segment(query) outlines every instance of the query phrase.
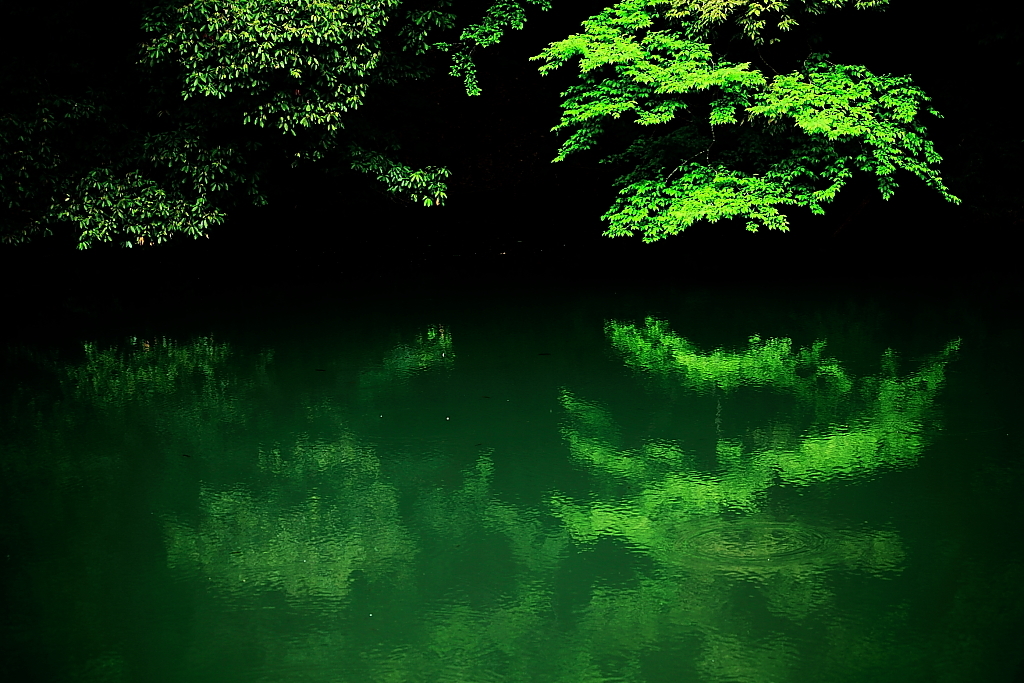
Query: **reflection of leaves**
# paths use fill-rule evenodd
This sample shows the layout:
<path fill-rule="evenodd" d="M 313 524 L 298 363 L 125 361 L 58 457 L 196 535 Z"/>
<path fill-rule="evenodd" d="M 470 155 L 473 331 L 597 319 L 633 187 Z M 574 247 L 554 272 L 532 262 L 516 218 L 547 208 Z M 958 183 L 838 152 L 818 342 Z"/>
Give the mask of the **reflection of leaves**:
<path fill-rule="evenodd" d="M 792 391 L 798 395 L 814 393 L 822 381 L 832 392 L 847 393 L 851 387 L 851 381 L 835 360 L 823 355 L 825 341 L 817 342 L 809 348 L 793 351 L 791 339 L 763 339 L 756 335 L 750 337 L 747 350 L 733 352 L 717 349 L 709 353 L 702 353 L 687 340 L 669 331 L 666 322 L 648 316 L 644 328 L 612 321 L 607 324 L 606 331 L 614 347 L 622 354 L 626 365 L 657 374 L 671 376 L 686 388 L 706 391 L 713 387 L 727 391 L 743 386 L 759 385 Z"/>
<path fill-rule="evenodd" d="M 298 473 L 325 473 L 339 496 L 329 499 L 321 493 L 305 494 L 300 503 L 286 503 L 273 497 L 257 496 L 242 486 L 224 490 L 204 489 L 200 503 L 203 516 L 195 526 L 184 522 L 172 515 L 166 516 L 168 565 L 181 569 L 194 567 L 229 591 L 280 589 L 293 598 L 319 597 L 340 599 L 347 596 L 354 571 L 360 570 L 372 579 L 407 571 L 417 548 L 399 519 L 397 492 L 393 487 L 379 480 L 379 462 L 368 453 L 357 454 L 351 446 L 343 443 L 334 448 L 298 445 L 292 458 L 283 458 L 278 450 L 260 459 L 269 471 L 291 478 Z M 327 470 L 318 459 L 325 454 L 335 454 Z"/>
<path fill-rule="evenodd" d="M 762 340 L 758 335 L 750 336 L 748 348 L 738 351 L 719 349 L 704 353 L 686 339 L 670 331 L 666 322 L 648 316 L 643 327 L 611 321 L 606 326 L 607 335 L 628 366 L 693 391 L 721 390 L 727 392 L 746 386 L 761 386 L 792 394 L 804 405 L 813 407 L 818 422 L 844 421 L 841 410 L 849 406 L 855 395 L 869 404 L 880 406 L 886 415 L 918 410 L 932 402 L 943 381 L 945 363 L 959 347 L 959 340 L 954 340 L 916 372 L 902 378 L 897 375 L 894 352 L 888 350 L 882 358 L 882 374 L 877 377 L 853 378 L 845 371 L 837 360 L 824 355 L 825 341 L 819 340 L 810 347 L 794 350 L 791 340 L 783 338 Z"/>
<path fill-rule="evenodd" d="M 775 614 L 795 620 L 805 618 L 813 612 L 833 602 L 833 592 L 825 586 L 824 574 L 804 574 L 792 572 L 777 572 L 761 581 L 761 589 L 767 600 L 768 610 Z"/>
<path fill-rule="evenodd" d="M 495 661 L 506 662 L 511 672 L 501 679 L 511 681 L 551 681 L 555 683 L 600 683 L 607 678 L 582 675 L 573 664 L 588 653 L 581 653 L 575 648 L 562 648 L 552 653 L 545 645 L 560 635 L 550 629 L 550 595 L 532 586 L 525 586 L 523 591 L 494 608 L 480 609 L 456 602 L 424 615 L 426 630 L 424 640 L 415 647 L 399 646 L 392 649 L 374 663 L 373 675 L 365 680 L 398 681 L 430 681 L 440 683 L 495 680 Z"/>
<path fill-rule="evenodd" d="M 105 420 L 135 423 L 141 416 L 145 423 L 160 425 L 168 434 L 189 435 L 194 442 L 200 440 L 200 435 L 213 438 L 222 424 L 245 424 L 249 417 L 248 397 L 265 379 L 267 366 L 274 355 L 268 351 L 237 360 L 228 343 L 218 343 L 208 337 L 200 337 L 187 342 L 178 342 L 167 338 L 141 339 L 132 337 L 122 346 L 103 348 L 92 342 L 84 344 L 84 362 L 60 364 L 58 372 L 68 392 L 78 399 L 98 408 Z M 122 432 L 125 426 L 121 425 L 114 428 Z"/>
<path fill-rule="evenodd" d="M 731 521 L 685 522 L 671 526 L 676 539 L 652 550 L 652 554 L 676 572 L 688 576 L 696 574 L 711 576 L 728 575 L 754 581 L 763 586 L 777 585 L 781 582 L 820 583 L 829 571 L 838 566 L 883 577 L 902 570 L 905 559 L 903 545 L 897 533 L 890 530 L 861 530 L 841 529 L 817 523 L 811 524 L 796 520 L 778 521 L 763 515 L 754 515 Z"/>
<path fill-rule="evenodd" d="M 149 341 L 132 337 L 123 351 L 115 348 L 100 349 L 94 342 L 84 344 L 85 361 L 77 366 L 67 366 L 66 375 L 75 385 L 78 394 L 99 402 L 123 406 L 126 402 L 175 392 L 195 375 L 199 375 L 222 388 L 227 382 L 222 371 L 231 352 L 227 343 L 216 343 L 210 338 L 202 337 L 183 345 L 166 338 L 159 338 Z"/>
<path fill-rule="evenodd" d="M 775 424 L 770 438 L 760 428 L 755 434 L 754 453 L 747 453 L 742 444 L 720 437 L 716 450 L 725 474 L 711 478 L 685 465 L 690 459 L 681 447 L 662 440 L 639 449 L 618 448 L 618 430 L 606 409 L 563 390 L 561 400 L 569 418 L 562 431 L 574 457 L 603 473 L 646 485 L 647 502 L 670 507 L 668 497 L 681 496 L 698 510 L 715 511 L 715 506 L 745 506 L 776 472 L 789 484 L 803 484 L 843 476 L 851 476 L 912 463 L 924 447 L 923 423 L 943 383 L 945 364 L 958 345 L 956 340 L 905 378 L 896 375 L 891 352 L 883 359 L 886 376 L 851 379 L 834 360 L 821 358 L 822 341 L 809 350 L 791 352 L 788 340 L 751 341 L 751 347 L 745 352 L 700 354 L 688 341 L 669 332 L 663 323 L 650 318 L 644 330 L 611 322 L 607 333 L 631 363 L 655 372 L 672 373 L 685 388 L 698 389 L 710 384 L 729 389 L 751 381 L 782 390 L 796 390 L 812 405 L 832 404 L 831 419 L 824 422 L 816 410 L 817 423 L 801 438 L 793 437 L 798 428 Z M 826 375 L 838 381 L 820 384 L 796 371 L 801 367 L 826 368 Z M 861 398 L 857 405 L 818 399 L 818 395 L 849 394 L 856 387 Z M 673 463 L 673 471 L 687 471 L 686 475 L 665 474 L 664 463 Z M 847 415 L 836 414 L 844 404 Z M 675 478 L 674 486 L 665 486 L 670 478 Z M 733 491 L 720 490 L 724 483 Z"/>
<path fill-rule="evenodd" d="M 566 551 L 567 539 L 563 530 L 559 529 L 554 533 L 545 529 L 538 510 L 523 510 L 499 500 L 490 490 L 495 466 L 488 455 L 481 455 L 474 465 L 463 471 L 464 484 L 456 491 L 434 490 L 425 493 L 419 504 L 420 513 L 427 525 L 432 528 L 449 543 L 478 531 L 480 526 L 499 532 L 509 541 L 513 555 L 520 566 L 531 572 L 552 571 Z"/>
<path fill-rule="evenodd" d="M 167 520 L 168 563 L 178 569 L 198 565 L 202 573 L 232 594 L 244 586 L 250 590 L 282 589 L 291 597 L 346 597 L 348 590 L 349 576 L 365 558 L 364 541 L 357 534 L 346 538 L 344 518 L 334 510 L 319 510 L 315 519 L 308 519 L 300 506 L 277 514 L 242 490 L 218 492 L 205 490 L 202 501 L 206 518 L 195 529 L 172 518 Z"/>
<path fill-rule="evenodd" d="M 492 495 L 490 489 L 494 468 L 493 462 L 486 456 L 480 456 L 472 468 L 465 470 L 463 474 L 465 482 L 461 488 L 455 492 L 445 491 L 439 489 L 426 492 L 420 504 L 426 524 L 450 541 L 462 538 L 473 530 L 480 522 L 480 517 L 490 504 Z"/>
<path fill-rule="evenodd" d="M 360 384 L 364 387 L 376 387 L 406 380 L 416 373 L 435 367 L 451 367 L 454 360 L 451 333 L 443 326 L 427 328 L 412 344 L 399 344 L 385 356 L 379 366 L 360 372 Z"/>
<path fill-rule="evenodd" d="M 694 586 L 713 586 L 724 576 L 754 581 L 761 586 L 774 614 L 799 619 L 833 599 L 824 579 L 835 565 L 883 577 L 901 569 L 905 558 L 902 544 L 895 532 L 875 530 L 853 531 L 768 518 L 760 512 L 772 484 L 803 485 L 913 464 L 925 446 L 924 425 L 943 382 L 945 365 L 958 343 L 954 341 L 912 373 L 899 377 L 891 351 L 883 359 L 883 375 L 856 379 L 821 354 L 824 342 L 794 353 L 788 340 L 751 340 L 749 349 L 734 353 L 718 350 L 706 355 L 658 321 L 649 320 L 645 330 L 610 323 L 607 333 L 633 366 L 671 378 L 685 388 L 700 391 L 710 386 L 725 391 L 752 384 L 799 395 L 801 404 L 814 406 L 815 424 L 809 429 L 781 421 L 756 431 L 746 443 L 719 435 L 716 446 L 717 467 L 713 473 L 697 468 L 695 457 L 676 443 L 662 439 L 634 448 L 621 447 L 618 427 L 607 409 L 563 389 L 560 400 L 568 416 L 561 430 L 575 461 L 585 464 L 597 478 L 630 484 L 630 495 L 582 502 L 556 492 L 549 503 L 576 542 L 589 545 L 604 535 L 617 538 L 651 556 L 672 575 Z M 723 521 L 725 511 L 743 513 L 737 521 Z"/>
<path fill-rule="evenodd" d="M 361 449 L 356 446 L 352 437 L 347 435 L 332 441 L 313 441 L 304 433 L 296 436 L 296 443 L 290 455 L 282 451 L 281 447 L 260 448 L 258 457 L 260 469 L 291 481 L 301 481 L 311 475 L 329 473 L 346 481 L 362 476 L 377 475 L 379 471 L 379 461 L 366 449 Z"/>
<path fill-rule="evenodd" d="M 715 630 L 708 633 L 698 666 L 702 680 L 727 681 L 741 683 L 757 683 L 791 679 L 793 663 L 799 660 L 794 645 L 790 639 L 781 634 L 773 634 L 756 642 L 733 633 Z"/>

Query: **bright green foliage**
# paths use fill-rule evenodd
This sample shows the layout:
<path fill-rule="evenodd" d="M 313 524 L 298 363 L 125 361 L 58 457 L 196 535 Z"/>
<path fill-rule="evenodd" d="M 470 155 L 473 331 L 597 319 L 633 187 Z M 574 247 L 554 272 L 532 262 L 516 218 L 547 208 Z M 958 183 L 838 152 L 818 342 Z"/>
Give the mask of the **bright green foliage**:
<path fill-rule="evenodd" d="M 564 92 L 562 121 L 551 130 L 571 132 L 554 161 L 591 148 L 626 113 L 642 126 L 660 126 L 660 133 L 637 136 L 624 152 L 608 156 L 603 162 L 630 162 L 636 167 L 617 180 L 621 195 L 603 218 L 610 221 L 609 237 L 641 232 L 648 243 L 678 232 L 703 219 L 712 223 L 724 218 L 746 218 L 748 231 L 764 227 L 787 231 L 789 222 L 779 207 L 803 206 L 820 215 L 856 170 L 875 174 L 883 198 L 892 197 L 898 171 L 911 172 L 952 202 L 960 202 L 945 187 L 937 169 L 941 158 L 927 138 L 921 114 L 939 114 L 927 104 L 929 98 L 906 77 L 875 75 L 865 67 L 832 64 L 826 54 L 810 53 L 792 73 L 768 76 L 750 64 L 717 59 L 712 45 L 690 36 L 703 36 L 711 24 L 728 18 L 728 9 L 747 3 L 683 4 L 691 12 L 706 12 L 679 30 L 654 28 L 663 19 L 659 7 L 669 0 L 625 0 L 583 23 L 585 31 L 553 44 L 532 59 L 546 62 L 539 70 L 544 75 L 580 56 L 581 83 Z M 761 23 L 741 23 L 742 32 L 757 42 Z M 809 5 L 808 12 L 816 13 L 841 1 Z M 784 3 L 769 3 L 772 11 L 785 9 Z"/>
<path fill-rule="evenodd" d="M 687 37 L 694 39 L 706 37 L 717 26 L 732 20 L 747 38 L 758 44 L 778 42 L 779 38 L 765 39 L 763 33 L 774 28 L 781 32 L 790 31 L 800 23 L 796 20 L 805 16 L 821 15 L 830 10 L 853 5 L 857 10 L 887 5 L 889 0 L 809 0 L 720 0 L 667 0 L 672 7 L 665 16 L 682 20 L 687 31 Z"/>
<path fill-rule="evenodd" d="M 456 27 L 448 0 L 151 0 L 140 24 L 149 39 L 142 43 L 137 72 L 104 74 L 107 85 L 59 91 L 48 86 L 46 76 L 22 75 L 23 68 L 10 69 L 5 78 L 11 97 L 0 110 L 0 195 L 8 214 L 0 229 L 0 240 L 14 244 L 51 231 L 53 223 L 76 224 L 81 249 L 97 242 L 119 241 L 127 245 L 163 242 L 176 232 L 198 237 L 226 219 L 227 209 L 245 196 L 262 205 L 261 180 L 274 163 L 316 161 L 365 173 L 402 201 L 441 206 L 446 199 L 447 169 L 435 166 L 414 169 L 398 160 L 394 135 L 361 111 L 374 89 L 430 77 L 433 72 L 423 55 L 431 50 L 453 52 L 452 74 L 465 77 L 468 94 L 480 93 L 471 56 L 475 47 L 496 44 L 507 27 L 522 29 L 525 13 L 520 3 L 501 0 L 487 11 L 482 22 L 465 28 L 458 43 L 436 43 L 436 33 Z M 525 0 L 546 10 L 550 0 Z"/>

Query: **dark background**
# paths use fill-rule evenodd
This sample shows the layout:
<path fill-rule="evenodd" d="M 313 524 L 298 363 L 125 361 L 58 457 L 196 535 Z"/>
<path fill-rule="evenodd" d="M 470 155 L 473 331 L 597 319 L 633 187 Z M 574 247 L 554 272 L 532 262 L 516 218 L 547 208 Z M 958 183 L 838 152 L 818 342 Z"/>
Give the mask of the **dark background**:
<path fill-rule="evenodd" d="M 56 320 L 93 321 L 99 325 L 156 310 L 171 315 L 215 315 L 242 307 L 289 306 L 341 297 L 499 286 L 548 291 L 558 283 L 603 283 L 759 287 L 778 282 L 843 283 L 869 287 L 897 281 L 937 292 L 986 287 L 1001 298 L 1014 288 L 1018 269 L 1014 236 L 1022 223 L 1017 155 L 1022 146 L 1013 103 L 1020 70 L 1019 29 L 1009 3 L 986 3 L 983 15 L 938 11 L 935 3 L 896 1 L 883 13 L 846 11 L 824 20 L 821 28 L 834 62 L 863 64 L 876 73 L 911 74 L 946 118 L 930 121 L 929 130 L 944 160 L 943 177 L 964 205 L 952 206 L 914 177 L 905 177 L 893 201 L 882 201 L 871 178 L 856 178 L 820 218 L 793 209 L 790 232 L 746 232 L 741 221 L 699 224 L 658 243 L 644 244 L 639 237 L 606 239 L 601 215 L 612 205 L 619 169 L 598 162 L 616 143 L 551 164 L 563 137 L 549 131 L 560 120 L 560 93 L 576 81 L 577 65 L 541 78 L 529 56 L 581 29 L 580 23 L 611 2 L 557 1 L 549 13 L 530 6 L 523 31 L 510 31 L 499 45 L 475 51 L 483 95 L 467 98 L 462 81 L 447 75 L 447 55 L 436 54 L 437 77 L 371 92 L 365 110 L 376 119 L 392 122 L 402 144 L 400 160 L 414 166 L 443 165 L 451 169 L 446 207 L 402 206 L 361 174 L 325 167 L 279 168 L 270 175 L 269 206 L 237 210 L 206 239 L 177 238 L 165 246 L 126 249 L 111 244 L 77 252 L 72 230 L 23 246 L 0 246 L 5 312 L 20 330 L 48 329 Z M 113 79 L 137 57 L 139 3 L 115 2 L 105 12 L 88 3 L 5 9 L 10 25 L 27 29 L 3 49 L 7 60 L 30 60 L 56 77 Z M 477 21 L 490 2 L 457 2 L 458 27 Z M 32 43 L 44 34 L 52 50 Z"/>

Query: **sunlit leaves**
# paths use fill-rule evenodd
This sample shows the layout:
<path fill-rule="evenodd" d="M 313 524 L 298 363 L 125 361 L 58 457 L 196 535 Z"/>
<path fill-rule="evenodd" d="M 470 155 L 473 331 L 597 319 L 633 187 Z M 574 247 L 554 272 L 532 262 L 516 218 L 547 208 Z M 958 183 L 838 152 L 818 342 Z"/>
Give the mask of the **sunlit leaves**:
<path fill-rule="evenodd" d="M 640 232 L 647 242 L 680 232 L 696 222 L 742 218 L 751 232 L 761 228 L 788 230 L 787 206 L 804 207 L 819 215 L 857 170 L 875 175 L 883 198 L 892 197 L 898 171 L 911 172 L 951 202 L 960 203 L 943 184 L 938 168 L 941 158 L 926 135 L 922 114 L 936 114 L 925 94 L 906 77 L 874 75 L 863 66 L 833 65 L 824 54 L 809 54 L 799 71 L 769 77 L 747 64 L 718 60 L 706 27 L 735 19 L 746 37 L 760 43 L 761 15 L 781 12 L 780 29 L 796 24 L 782 0 L 726 0 L 706 3 L 674 2 L 674 19 L 685 19 L 680 29 L 663 20 L 662 9 L 667 0 L 623 0 L 583 23 L 584 32 L 552 44 L 532 59 L 546 61 L 538 70 L 544 75 L 579 56 L 580 83 L 564 92 L 562 120 L 552 130 L 570 132 L 554 161 L 594 147 L 611 122 L 629 114 L 637 125 L 671 127 L 665 134 L 639 135 L 625 151 L 608 156 L 604 162 L 631 161 L 636 167 L 614 183 L 622 188 L 612 208 L 604 216 L 610 237 Z M 843 5 L 845 0 L 799 2 L 804 13 L 815 14 Z M 883 3 L 869 1 L 853 3 L 859 9 Z"/>
<path fill-rule="evenodd" d="M 714 28 L 730 21 L 734 22 L 744 36 L 757 44 L 777 42 L 779 38 L 765 39 L 764 33 L 773 29 L 782 32 L 791 31 L 806 16 L 818 15 L 844 6 L 852 6 L 857 9 L 865 9 L 887 5 L 889 0 L 796 0 L 662 0 L 671 7 L 665 16 L 682 20 L 690 37 L 706 37 Z"/>
<path fill-rule="evenodd" d="M 830 64 L 821 55 L 811 55 L 806 72 L 776 76 L 765 91 L 756 96 L 756 104 L 746 110 L 753 116 L 761 116 L 773 123 L 784 117 L 790 118 L 808 135 L 844 142 L 860 139 L 869 150 L 867 154 L 854 156 L 850 160 L 860 170 L 872 172 L 886 179 L 879 186 L 885 199 L 891 198 L 895 183 L 890 178 L 897 169 L 909 171 L 938 191 L 949 201 L 960 202 L 946 190 L 937 169 L 941 158 L 919 120 L 922 111 L 938 115 L 927 103 L 930 99 L 906 77 L 876 76 L 863 67 Z"/>
<path fill-rule="evenodd" d="M 552 131 L 569 129 L 574 132 L 561 147 L 555 161 L 564 160 L 568 154 L 592 147 L 603 130 L 601 119 L 608 117 L 616 119 L 628 112 L 636 112 L 635 121 L 642 126 L 668 122 L 688 106 L 683 98 L 665 96 L 685 94 L 716 87 L 729 94 L 763 84 L 764 78 L 760 73 L 749 69 L 749 64 L 716 63 L 708 45 L 683 39 L 669 32 L 650 32 L 638 40 L 634 32 L 648 28 L 652 22 L 645 0 L 626 0 L 584 23 L 587 31 L 551 45 L 531 60 L 546 60 L 538 70 L 545 75 L 579 55 L 582 85 L 574 86 L 564 93 L 562 120 Z M 614 75 L 602 78 L 596 73 L 606 66 L 614 66 Z"/>

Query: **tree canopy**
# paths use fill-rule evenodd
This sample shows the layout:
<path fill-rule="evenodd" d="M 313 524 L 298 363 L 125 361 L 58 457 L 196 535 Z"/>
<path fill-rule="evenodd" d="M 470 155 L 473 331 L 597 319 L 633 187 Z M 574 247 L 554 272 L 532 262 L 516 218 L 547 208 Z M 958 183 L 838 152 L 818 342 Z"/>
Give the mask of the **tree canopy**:
<path fill-rule="evenodd" d="M 582 23 L 584 31 L 552 44 L 531 59 L 545 61 L 539 70 L 545 76 L 579 56 L 580 82 L 564 92 L 562 120 L 552 130 L 570 132 L 554 160 L 595 147 L 603 134 L 623 131 L 622 116 L 653 131 L 635 135 L 624 151 L 608 155 L 602 162 L 631 164 L 634 168 L 616 180 L 620 195 L 602 218 L 610 223 L 605 235 L 618 236 L 640 232 L 647 243 L 675 234 L 701 220 L 746 219 L 747 230 L 790 228 L 784 207 L 798 206 L 820 215 L 857 170 L 874 176 L 883 199 L 893 197 L 900 174 L 911 173 L 953 203 L 961 201 L 948 190 L 938 170 L 941 158 L 927 134 L 924 115 L 940 116 L 922 90 L 907 76 L 877 75 L 864 66 L 833 63 L 820 45 L 821 37 L 810 30 L 817 15 L 847 6 L 862 10 L 884 5 L 887 0 L 622 0 Z M 763 50 L 779 43 L 790 51 L 779 50 L 770 57 L 791 70 L 779 72 L 767 61 Z M 799 26 L 805 29 L 803 45 L 793 52 L 792 40 L 781 35 Z M 726 59 L 726 52 L 740 54 L 745 60 Z"/>
<path fill-rule="evenodd" d="M 347 167 L 376 179 L 388 194 L 427 206 L 444 204 L 449 170 L 438 166 L 412 168 L 397 160 L 395 136 L 360 111 L 373 89 L 434 75 L 423 56 L 429 51 L 450 53 L 451 75 L 464 78 L 468 95 L 480 94 L 472 52 L 498 42 L 507 28 L 522 29 L 527 4 L 550 8 L 549 0 L 496 1 L 477 23 L 465 25 L 456 41 L 430 42 L 457 25 L 450 0 L 274 0 L 148 0 L 138 17 L 142 38 L 137 59 L 113 63 L 105 50 L 95 64 L 57 63 L 47 68 L 22 54 L 0 80 L 10 96 L 0 111 L 0 197 L 6 210 L 0 222 L 0 240 L 9 243 L 23 242 L 62 223 L 76 225 L 80 249 L 98 242 L 161 243 L 177 232 L 198 238 L 225 221 L 229 209 L 244 200 L 266 204 L 263 184 L 268 168 L 283 161 L 295 164 L 317 161 Z"/>
<path fill-rule="evenodd" d="M 75 234 L 80 248 L 103 242 L 153 245 L 176 235 L 205 236 L 239 206 L 266 204 L 273 173 L 298 166 L 332 170 L 332 185 L 347 197 L 362 194 L 362 181 L 397 203 L 436 206 L 446 203 L 452 171 L 430 153 L 409 154 L 410 137 L 429 139 L 428 124 L 399 144 L 398 127 L 418 115 L 401 104 L 401 89 L 414 81 L 436 81 L 438 64 L 463 81 L 467 95 L 481 94 L 474 54 L 524 26 L 528 9 L 550 10 L 551 0 L 494 0 L 480 15 L 452 10 L 457 0 L 114 0 L 124 5 L 102 17 L 81 3 L 57 6 L 12 5 L 3 10 L 12 25 L 34 25 L 46 17 L 51 48 L 34 54 L 9 46 L 0 47 L 8 65 L 0 79 L 6 98 L 0 106 L 0 243 L 19 243 L 57 230 Z M 795 206 L 820 215 L 856 175 L 873 179 L 885 200 L 912 175 L 950 202 L 959 203 L 939 170 L 941 158 L 925 125 L 939 114 L 913 79 L 831 57 L 834 18 L 884 11 L 889 0 L 622 0 L 583 22 L 581 32 L 554 43 L 533 57 L 545 76 L 579 58 L 579 80 L 563 93 L 563 117 L 552 130 L 568 134 L 553 161 L 591 149 L 614 167 L 619 195 L 605 215 L 608 236 L 639 234 L 648 242 L 675 234 L 699 221 L 744 220 L 747 228 L 788 230 Z M 973 151 L 988 143 L 990 151 L 965 160 L 953 141 L 956 186 L 987 211 L 1002 194 L 1014 196 L 1003 174 L 993 180 L 989 161 L 1011 164 L 1012 147 L 978 140 L 995 125 L 978 115 L 962 134 Z M 426 150 L 447 149 L 447 139 Z"/>

